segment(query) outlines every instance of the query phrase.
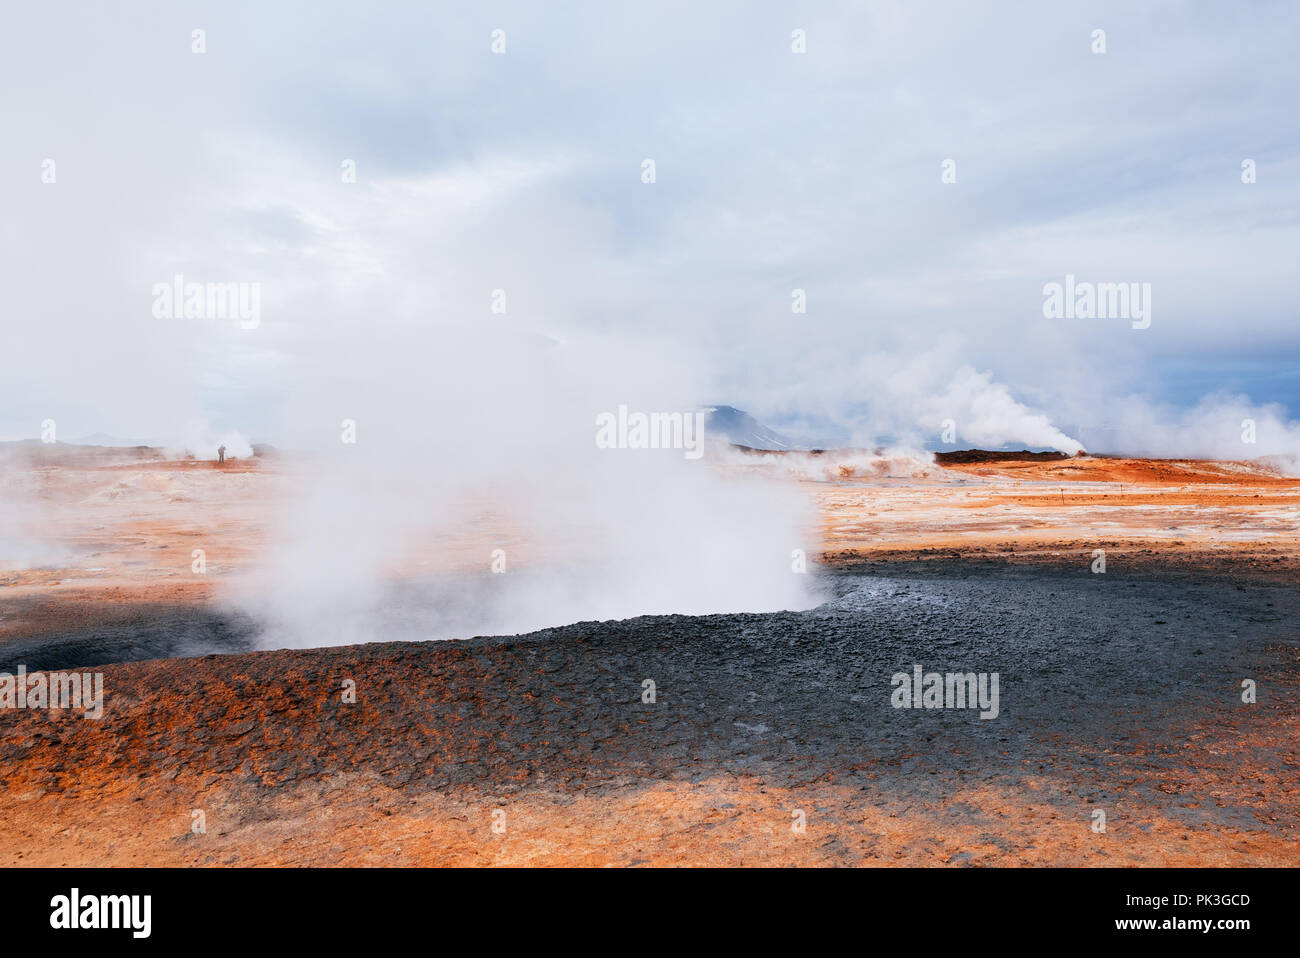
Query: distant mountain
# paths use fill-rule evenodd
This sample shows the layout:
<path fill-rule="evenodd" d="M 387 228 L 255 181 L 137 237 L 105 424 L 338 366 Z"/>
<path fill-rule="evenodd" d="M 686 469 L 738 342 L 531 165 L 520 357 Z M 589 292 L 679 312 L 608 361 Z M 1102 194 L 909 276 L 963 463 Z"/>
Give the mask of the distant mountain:
<path fill-rule="evenodd" d="M 153 444 L 147 442 L 123 439 L 102 434 L 97 434 L 69 441 L 59 440 L 50 443 L 38 438 L 30 438 L 0 441 L 0 445 L 31 447 L 54 446 L 68 448 L 88 447 L 113 448 L 144 448 Z"/>
<path fill-rule="evenodd" d="M 160 447 L 161 443 L 156 440 L 140 440 L 123 438 L 101 433 L 97 433 L 71 440 L 59 439 L 49 444 L 38 438 L 0 441 L 1 446 L 54 446 L 66 448 L 105 448 L 138 449 Z"/>
<path fill-rule="evenodd" d="M 797 443 L 764 425 L 742 410 L 726 405 L 702 407 L 707 416 L 705 426 L 706 434 L 721 435 L 734 444 L 762 450 L 788 450 L 801 447 Z"/>

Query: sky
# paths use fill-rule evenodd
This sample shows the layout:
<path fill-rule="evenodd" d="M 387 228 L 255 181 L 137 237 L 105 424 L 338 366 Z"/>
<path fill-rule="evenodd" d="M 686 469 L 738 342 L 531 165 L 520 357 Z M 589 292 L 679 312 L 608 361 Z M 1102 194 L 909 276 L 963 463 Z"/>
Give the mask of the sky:
<path fill-rule="evenodd" d="M 298 447 L 328 441 L 356 410 L 433 438 L 451 417 L 546 401 L 551 377 L 519 390 L 531 367 L 562 353 L 567 377 L 592 377 L 574 416 L 640 402 L 658 409 L 727 402 L 790 434 L 933 445 L 948 419 L 960 445 L 1105 446 L 1144 454 L 1250 456 L 1300 453 L 1300 131 L 1297 3 L 369 3 L 48 3 L 11 5 L 0 38 L 0 291 L 5 310 L 0 370 L 0 438 L 37 437 L 48 419 L 66 441 L 95 433 L 211 444 L 220 435 Z M 1045 316 L 1045 286 L 1066 279 L 1149 288 L 1150 320 Z M 156 288 L 180 274 L 186 282 L 256 284 L 260 311 L 253 329 L 230 317 L 158 315 Z M 1255 445 L 1241 442 L 1244 419 L 1259 423 Z"/>

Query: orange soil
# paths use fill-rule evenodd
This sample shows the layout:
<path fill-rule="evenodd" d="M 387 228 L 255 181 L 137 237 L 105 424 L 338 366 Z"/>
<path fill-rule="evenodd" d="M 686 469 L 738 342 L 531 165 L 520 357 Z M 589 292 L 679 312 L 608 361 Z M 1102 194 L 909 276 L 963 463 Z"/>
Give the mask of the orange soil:
<path fill-rule="evenodd" d="M 835 482 L 800 482 L 821 510 L 820 547 L 827 561 L 846 561 L 865 556 L 917 557 L 933 551 L 983 558 L 1079 557 L 1103 547 L 1127 554 L 1175 558 L 1180 553 L 1208 553 L 1268 566 L 1280 558 L 1291 572 L 1300 549 L 1300 482 L 1245 463 L 1086 458 L 1051 461 L 972 463 L 945 466 L 942 480 L 847 476 Z M 31 535 L 54 545 L 49 559 L 25 568 L 0 565 L 0 585 L 8 598 L 43 598 L 41 615 L 61 615 L 59 605 L 211 601 L 215 584 L 257 569 L 278 508 L 293 494 L 294 477 L 284 459 L 213 463 L 118 457 L 79 458 L 31 467 Z M 483 544 L 513 541 L 508 526 L 485 510 L 462 542 L 436 542 L 429 556 L 409 557 L 406 568 L 482 563 Z M 14 620 L 0 619 L 0 638 L 29 627 L 32 618 L 25 614 Z M 191 570 L 195 548 L 204 549 L 207 571 L 201 577 Z M 510 551 L 516 562 L 528 557 L 523 545 Z"/>
<path fill-rule="evenodd" d="M 374 777 L 359 760 L 354 771 L 264 789 L 198 762 L 157 775 L 122 775 L 116 765 L 123 753 L 151 749 L 165 756 L 172 731 L 183 724 L 167 686 L 141 686 L 134 694 L 150 739 L 83 748 L 73 755 L 37 747 L 6 763 L 7 783 L 0 801 L 0 860 L 7 864 L 1055 864 L 1293 864 L 1300 859 L 1300 839 L 1269 832 L 1192 829 L 1138 800 L 1111 811 L 1107 834 L 1094 834 L 1086 798 L 1061 798 L 1072 786 L 1043 771 L 1040 789 L 1013 793 L 974 781 L 942 806 L 900 808 L 881 796 L 823 782 L 783 787 L 755 777 L 645 783 L 590 793 L 537 788 L 513 794 L 412 792 Z M 947 467 L 948 481 L 867 478 L 803 484 L 820 505 L 822 545 L 827 561 L 944 557 L 1090 562 L 1093 548 L 1107 548 L 1109 562 L 1212 565 L 1224 561 L 1293 583 L 1300 568 L 1300 482 L 1242 464 L 1083 458 L 1048 462 L 971 463 Z M 282 464 L 250 461 L 229 463 L 66 462 L 35 468 L 35 502 L 59 553 L 40 567 L 0 569 L 0 640 L 41 628 L 65 628 L 152 603 L 207 603 L 221 580 L 256 568 L 274 508 L 288 492 Z M 1186 733 L 1197 771 L 1153 783 L 1166 794 L 1186 793 L 1188 810 L 1203 802 L 1268 807 L 1293 820 L 1299 809 L 1300 729 L 1294 711 L 1281 711 L 1272 727 L 1195 727 Z M 206 577 L 191 573 L 191 550 L 201 543 L 209 558 Z M 234 729 L 223 748 L 251 761 Z M 195 808 L 206 815 L 206 834 L 190 831 Z M 790 830 L 796 808 L 808 815 L 804 834 Z M 505 834 L 492 832 L 494 809 L 505 811 Z M 204 659 L 179 666 L 194 676 L 204 674 Z"/>
<path fill-rule="evenodd" d="M 1163 566 L 1228 561 L 1236 568 L 1253 568 L 1263 576 L 1293 580 L 1300 567 L 1300 479 L 1282 476 L 1247 463 L 1084 458 L 1041 462 L 968 463 L 945 467 L 950 476 L 967 479 L 966 483 L 915 481 L 854 481 L 813 485 L 820 506 L 823 549 L 828 561 L 841 562 L 864 558 L 921 559 L 929 555 L 1014 561 L 1091 561 L 1094 549 L 1105 549 L 1108 562 Z"/>

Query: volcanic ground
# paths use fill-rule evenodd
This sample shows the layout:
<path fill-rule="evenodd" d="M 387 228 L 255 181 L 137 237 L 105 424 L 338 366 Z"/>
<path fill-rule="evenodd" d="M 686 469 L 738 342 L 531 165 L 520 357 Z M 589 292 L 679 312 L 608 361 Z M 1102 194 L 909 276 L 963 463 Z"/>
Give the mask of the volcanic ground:
<path fill-rule="evenodd" d="M 1219 479 L 1198 490 L 1179 465 L 1170 479 L 1125 477 L 1126 493 L 1094 468 L 1061 498 L 1070 518 L 1052 504 L 1043 473 L 1072 463 L 973 464 L 947 481 L 874 475 L 821 482 L 827 560 L 815 571 L 829 597 L 811 611 L 586 622 L 520 636 L 257 652 L 258 623 L 221 611 L 200 591 L 126 575 L 106 557 L 94 576 L 17 571 L 0 594 L 0 669 L 94 667 L 104 674 L 106 712 L 99 722 L 61 712 L 11 709 L 0 715 L 2 859 L 9 864 L 947 864 L 1294 864 L 1300 857 L 1300 738 L 1296 737 L 1300 652 L 1292 511 L 1297 482 L 1203 465 L 1192 473 Z M 891 678 L 917 664 L 926 671 L 999 674 L 998 717 L 982 720 L 978 709 L 894 709 Z M 1096 544 L 1110 543 L 1105 575 L 1091 571 Z M 854 539 L 853 524 L 885 534 Z M 167 539 L 156 513 L 148 536 Z M 1004 475 L 1018 468 L 1039 470 L 1027 479 Z M 1128 495 L 1133 514 L 1113 513 Z M 1242 701 L 1248 679 L 1258 700 Z"/>

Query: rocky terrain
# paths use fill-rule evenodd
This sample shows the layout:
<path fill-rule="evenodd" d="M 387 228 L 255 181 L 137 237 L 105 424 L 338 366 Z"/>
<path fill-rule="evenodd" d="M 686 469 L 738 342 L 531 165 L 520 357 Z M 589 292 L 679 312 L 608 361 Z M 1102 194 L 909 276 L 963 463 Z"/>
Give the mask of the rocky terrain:
<path fill-rule="evenodd" d="M 1295 706 L 1300 675 L 1300 595 L 1295 588 L 1294 480 L 1217 466 L 1066 460 L 963 464 L 944 482 L 861 477 L 807 484 L 823 505 L 826 602 L 811 611 L 585 622 L 522 636 L 414 643 L 375 642 L 322 649 L 256 651 L 257 625 L 230 615 L 168 564 L 188 562 L 187 536 L 213 517 L 242 531 L 239 554 L 256 559 L 257 510 L 211 495 L 219 470 L 183 467 L 42 477 L 48 495 L 75 488 L 80 505 L 63 513 L 65 565 L 11 570 L 0 592 L 3 667 L 94 668 L 105 676 L 102 721 L 50 710 L 0 709 L 2 859 L 8 864 L 928 864 L 1294 864 L 1300 851 L 1300 751 Z M 895 709 L 891 677 L 917 664 L 931 671 L 999 674 L 999 715 L 985 721 L 975 709 Z M 189 505 L 160 499 L 129 510 L 104 508 L 96 492 L 157 473 L 201 477 L 181 492 Z M 271 484 L 278 477 L 266 465 L 246 464 L 244 475 Z M 1059 501 L 1060 468 L 1085 468 Z M 1106 574 L 1090 570 L 1097 543 L 1109 550 Z M 1242 681 L 1255 682 L 1258 701 L 1243 702 Z"/>

